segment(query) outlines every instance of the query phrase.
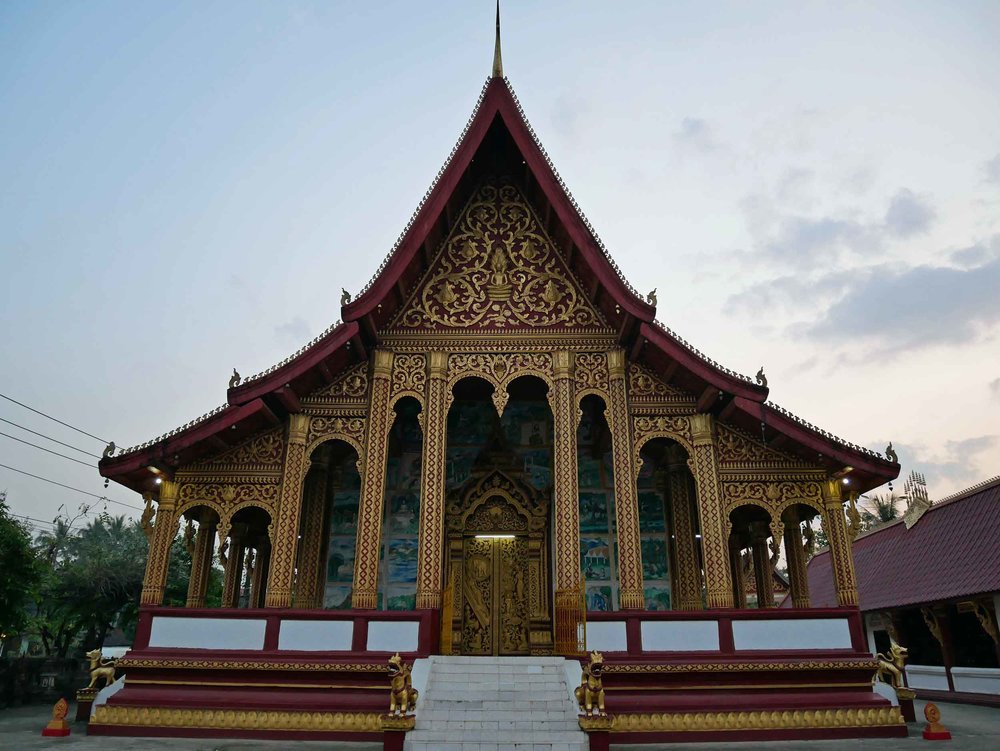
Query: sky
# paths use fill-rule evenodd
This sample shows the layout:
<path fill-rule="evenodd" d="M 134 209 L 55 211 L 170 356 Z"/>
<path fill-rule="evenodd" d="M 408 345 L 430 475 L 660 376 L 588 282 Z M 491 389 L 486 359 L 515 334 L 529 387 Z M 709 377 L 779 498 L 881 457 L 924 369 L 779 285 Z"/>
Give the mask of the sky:
<path fill-rule="evenodd" d="M 764 3 L 504 1 L 502 10 L 504 70 L 550 157 L 628 279 L 642 291 L 658 288 L 658 318 L 715 360 L 748 375 L 764 366 L 774 402 L 837 435 L 880 451 L 892 440 L 904 469 L 923 472 L 934 499 L 1000 473 L 1000 14 L 997 2 Z M 126 447 L 154 438 L 222 404 L 233 367 L 246 377 L 282 360 L 338 318 L 341 287 L 356 293 L 377 269 L 455 143 L 491 70 L 494 8 L 490 2 L 56 2 L 0 2 L 0 392 L 100 438 L 86 437 L 0 398 L 0 418 L 75 446 L 62 447 L 3 422 L 0 431 L 82 460 L 82 465 L 0 436 L 0 463 L 126 504 L 142 505 L 133 492 L 104 482 L 89 465 L 108 439 Z M 0 484 L 14 513 L 45 521 L 97 499 L 0 467 Z M 110 513 L 137 512 L 111 503 Z"/>

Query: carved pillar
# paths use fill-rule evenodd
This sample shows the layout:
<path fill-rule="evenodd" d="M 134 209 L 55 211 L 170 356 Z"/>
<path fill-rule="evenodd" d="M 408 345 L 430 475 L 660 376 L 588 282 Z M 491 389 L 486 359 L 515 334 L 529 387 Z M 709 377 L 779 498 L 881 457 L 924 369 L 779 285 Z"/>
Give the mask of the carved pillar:
<path fill-rule="evenodd" d="M 823 522 L 829 542 L 838 603 L 841 606 L 856 606 L 859 602 L 850 540 L 842 506 L 841 489 L 840 483 L 835 479 L 825 481 L 823 488 L 823 499 L 824 505 Z"/>
<path fill-rule="evenodd" d="M 794 608 L 806 608 L 810 607 L 809 585 L 806 564 L 805 550 L 803 544 L 799 516 L 792 510 L 784 531 L 784 547 L 788 571 L 792 603 Z"/>
<path fill-rule="evenodd" d="M 277 518 L 274 525 L 275 532 L 268 563 L 267 591 L 265 601 L 266 607 L 291 607 L 304 480 L 309 465 L 305 454 L 305 446 L 311 417 L 302 413 L 289 415 L 289 433 L 277 511 Z"/>
<path fill-rule="evenodd" d="M 328 536 L 329 506 L 327 498 L 329 472 L 328 459 L 324 457 L 317 457 L 312 462 L 306 478 L 303 500 L 301 539 L 298 561 L 294 600 L 295 608 L 321 608 L 321 601 L 317 602 L 319 594 L 325 583 L 326 560 L 323 554 L 325 541 Z"/>
<path fill-rule="evenodd" d="M 269 572 L 271 568 L 272 546 L 268 538 L 262 538 L 258 543 L 256 549 L 256 557 L 251 578 L 249 607 L 259 608 L 265 606 L 270 587 Z"/>
<path fill-rule="evenodd" d="M 676 577 L 677 587 L 676 597 L 677 609 L 684 610 L 702 610 L 701 577 L 701 568 L 698 561 L 692 503 L 687 473 L 683 465 L 674 465 L 669 468 L 668 483 L 672 524 L 674 532 L 673 545 L 676 551 L 677 571 Z"/>
<path fill-rule="evenodd" d="M 774 599 L 773 582 L 768 545 L 768 527 L 766 523 L 758 522 L 753 524 L 751 528 L 752 540 L 751 547 L 758 608 L 768 608 L 774 606 Z"/>
<path fill-rule="evenodd" d="M 701 518 L 702 546 L 708 604 L 709 608 L 733 608 L 732 581 L 728 557 L 727 521 L 723 512 L 721 487 L 718 475 L 716 454 L 713 438 L 712 416 L 708 414 L 695 414 L 690 417 L 693 443 L 693 455 L 688 461 L 696 481 Z"/>
<path fill-rule="evenodd" d="M 609 399 L 608 420 L 612 438 L 612 451 L 618 555 L 618 571 L 620 598 L 621 609 L 644 609 L 644 600 L 638 507 L 632 452 L 632 443 L 625 382 L 625 355 L 623 350 L 616 349 L 607 352 L 609 375 Z"/>
<path fill-rule="evenodd" d="M 731 533 L 729 537 L 729 545 L 728 545 L 733 593 L 733 599 L 736 608 L 747 608 L 746 591 L 746 582 L 743 575 L 742 550 L 742 545 L 738 535 Z"/>
<path fill-rule="evenodd" d="M 222 607 L 234 608 L 239 606 L 240 589 L 242 582 L 243 567 L 246 548 L 244 543 L 245 525 L 237 523 L 232 525 L 228 538 L 229 542 L 228 556 L 225 563 L 222 599 Z"/>
<path fill-rule="evenodd" d="M 208 508 L 203 508 L 200 515 L 198 531 L 195 540 L 186 603 L 186 607 L 204 607 L 208 581 L 211 569 L 218 518 L 214 511 Z"/>
<path fill-rule="evenodd" d="M 579 504 L 576 436 L 577 432 L 576 405 L 574 400 L 573 353 L 558 350 L 553 355 L 554 388 L 550 394 L 550 402 L 554 418 L 554 477 L 555 597 L 557 628 L 557 651 L 568 653 L 575 651 L 574 639 L 575 619 L 582 616 L 581 594 L 580 590 L 581 576 L 579 546 Z"/>
<path fill-rule="evenodd" d="M 383 511 L 388 440 L 388 434 L 392 424 L 392 412 L 389 402 L 393 352 L 385 350 L 375 350 L 371 389 L 371 397 L 359 508 L 359 513 L 352 601 L 352 607 L 359 609 L 374 609 L 377 605 L 377 582 Z"/>
<path fill-rule="evenodd" d="M 163 600 L 171 547 L 178 531 L 179 520 L 176 514 L 176 507 L 179 487 L 174 481 L 164 480 L 159 487 L 159 496 L 153 531 L 150 543 L 141 597 L 141 605 L 161 605 Z"/>
<path fill-rule="evenodd" d="M 447 352 L 429 352 L 426 409 L 423 426 L 422 465 L 417 573 L 416 609 L 436 609 L 440 607 L 443 582 L 443 560 L 447 417 L 449 406 L 447 383 Z"/>

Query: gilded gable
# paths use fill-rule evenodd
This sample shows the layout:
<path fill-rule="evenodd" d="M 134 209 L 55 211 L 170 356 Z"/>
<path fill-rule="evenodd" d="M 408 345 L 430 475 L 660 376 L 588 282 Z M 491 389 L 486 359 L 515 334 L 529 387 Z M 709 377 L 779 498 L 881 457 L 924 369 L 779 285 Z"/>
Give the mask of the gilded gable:
<path fill-rule="evenodd" d="M 717 446 L 720 468 L 734 467 L 747 468 L 797 467 L 808 466 L 805 462 L 768 447 L 735 428 L 720 423 L 717 427 Z"/>
<path fill-rule="evenodd" d="M 582 332 L 608 331 L 607 324 L 595 307 L 591 305 L 578 281 L 570 274 L 564 261 L 519 189 L 509 181 L 497 179 L 482 185 L 466 207 L 436 258 L 390 327 L 397 332 L 466 330 L 476 328 L 496 333 L 524 328 L 544 327 Z"/>

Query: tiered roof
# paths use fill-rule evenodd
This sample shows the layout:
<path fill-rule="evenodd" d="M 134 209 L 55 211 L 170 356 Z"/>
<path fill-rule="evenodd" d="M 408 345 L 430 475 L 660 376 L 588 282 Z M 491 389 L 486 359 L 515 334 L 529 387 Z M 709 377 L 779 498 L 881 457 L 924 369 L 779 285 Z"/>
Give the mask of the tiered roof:
<path fill-rule="evenodd" d="M 465 129 L 390 252 L 357 298 L 342 305 L 341 320 L 286 360 L 228 389 L 226 405 L 181 428 L 100 462 L 100 473 L 136 490 L 147 489 L 155 477 L 149 466 L 163 473 L 202 457 L 224 450 L 264 427 L 278 424 L 287 413 L 301 411 L 300 399 L 327 384 L 346 368 L 368 359 L 369 350 L 383 340 L 385 331 L 427 272 L 474 190 L 490 175 L 500 171 L 517 176 L 519 190 L 529 199 L 547 233 L 576 277 L 591 304 L 609 324 L 609 332 L 631 358 L 658 372 L 665 381 L 696 396 L 698 408 L 762 438 L 770 445 L 838 472 L 851 466 L 855 485 L 862 491 L 896 477 L 899 466 L 862 447 L 841 440 L 767 402 L 767 386 L 719 365 L 655 319 L 655 307 L 629 284 L 560 177 L 527 120 L 507 79 L 495 75 L 487 80 Z"/>

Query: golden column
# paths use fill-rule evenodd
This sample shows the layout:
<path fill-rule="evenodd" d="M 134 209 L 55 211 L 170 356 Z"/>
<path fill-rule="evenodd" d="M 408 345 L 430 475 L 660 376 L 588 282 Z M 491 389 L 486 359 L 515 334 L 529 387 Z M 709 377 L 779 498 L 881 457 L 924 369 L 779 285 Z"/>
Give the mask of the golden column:
<path fill-rule="evenodd" d="M 171 548 L 180 524 L 176 509 L 179 488 L 176 482 L 163 480 L 159 487 L 159 495 L 157 509 L 149 550 L 140 603 L 144 605 L 162 605 Z"/>
<path fill-rule="evenodd" d="M 423 443 L 418 550 L 416 609 L 438 609 L 441 603 L 443 557 L 447 418 L 449 404 L 447 384 L 447 372 L 448 352 L 429 352 L 428 365 L 427 407 L 423 423 Z"/>
<path fill-rule="evenodd" d="M 723 510 L 722 499 L 713 434 L 713 420 L 709 413 L 691 415 L 690 421 L 692 430 L 693 456 L 688 460 L 695 478 L 701 515 L 702 544 L 708 608 L 733 608 L 733 591 L 729 565 L 728 526 Z"/>
<path fill-rule="evenodd" d="M 204 607 L 207 586 L 211 569 L 214 550 L 214 543 L 218 522 L 218 516 L 209 508 L 202 508 L 199 520 L 199 525 L 193 553 L 186 603 L 186 607 Z"/>
<path fill-rule="evenodd" d="M 579 545 L 579 504 L 576 436 L 577 432 L 577 407 L 575 403 L 573 375 L 574 355 L 567 351 L 553 352 L 553 366 L 554 386 L 550 398 L 554 421 L 554 508 L 556 643 L 557 652 L 576 653 L 577 629 L 583 617 L 580 586 L 581 576 Z"/>
<path fill-rule="evenodd" d="M 607 351 L 610 403 L 608 412 L 612 441 L 612 456 L 615 492 L 615 505 L 618 551 L 618 572 L 620 591 L 620 604 L 622 609 L 644 609 L 644 599 L 638 507 L 632 452 L 632 443 L 625 382 L 625 352 L 620 349 Z M 576 450 L 574 443 L 574 458 Z"/>
<path fill-rule="evenodd" d="M 268 565 L 265 607 L 290 608 L 293 589 L 304 481 L 309 462 L 305 454 L 306 443 L 310 421 L 310 416 L 301 413 L 290 415 L 284 468 L 277 507 L 277 517 L 274 521 L 274 538 L 271 543 Z M 258 568 L 262 562 L 258 554 Z"/>
<path fill-rule="evenodd" d="M 769 529 L 766 522 L 754 522 L 751 526 L 751 546 L 757 603 L 757 608 L 768 608 L 774 606 L 774 596 L 772 572 L 768 544 Z"/>
<path fill-rule="evenodd" d="M 806 566 L 805 550 L 803 546 L 800 524 L 797 515 L 790 523 L 786 524 L 784 535 L 784 543 L 793 607 L 800 608 L 810 608 L 810 600 L 809 585 Z"/>
<path fill-rule="evenodd" d="M 670 465 L 668 469 L 668 484 L 670 512 L 674 537 L 673 544 L 677 564 L 676 579 L 678 590 L 676 594 L 677 608 L 681 610 L 699 610 L 703 607 L 701 587 L 701 569 L 697 554 L 694 518 L 687 473 L 684 465 Z"/>
<path fill-rule="evenodd" d="M 393 355 L 392 351 L 377 349 L 374 353 L 370 404 L 360 501 L 352 601 L 352 607 L 358 609 L 374 609 L 377 605 L 377 579 L 383 515 L 388 436 L 392 423 L 392 411 L 389 402 Z"/>
<path fill-rule="evenodd" d="M 842 505 L 841 486 L 837 479 L 829 479 L 823 485 L 823 525 L 829 541 L 837 597 L 839 606 L 857 606 L 858 596 L 851 546 L 852 542 L 848 533 Z"/>
<path fill-rule="evenodd" d="M 302 536 L 298 559 L 294 601 L 294 606 L 298 608 L 318 608 L 322 606 L 321 594 L 325 584 L 326 552 L 328 536 L 329 508 L 327 497 L 329 470 L 328 457 L 317 457 L 313 459 L 306 477 L 303 501 Z"/>
<path fill-rule="evenodd" d="M 238 607 L 244 560 L 246 549 L 244 542 L 244 537 L 246 529 L 244 524 L 237 523 L 232 525 L 228 537 L 229 544 L 228 551 L 224 564 L 224 576 L 222 598 L 222 607 Z M 224 540 L 220 545 L 220 559 L 222 558 L 221 549 L 226 544 Z"/>

